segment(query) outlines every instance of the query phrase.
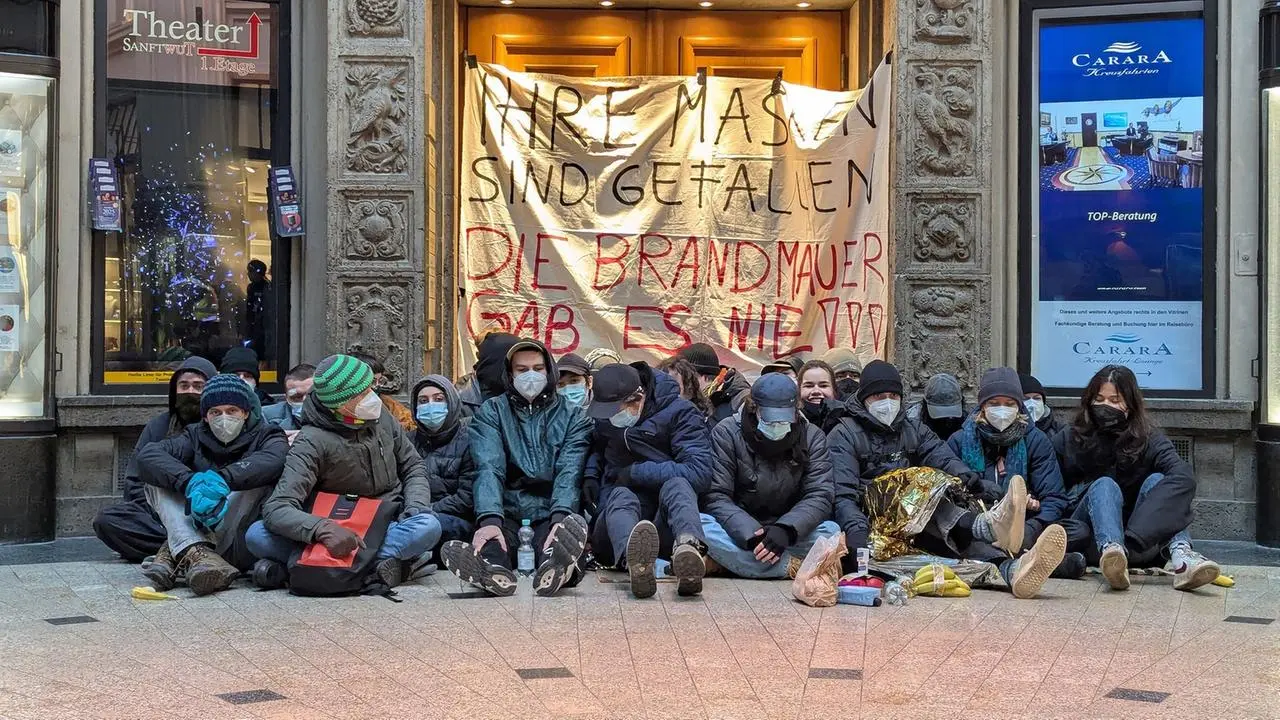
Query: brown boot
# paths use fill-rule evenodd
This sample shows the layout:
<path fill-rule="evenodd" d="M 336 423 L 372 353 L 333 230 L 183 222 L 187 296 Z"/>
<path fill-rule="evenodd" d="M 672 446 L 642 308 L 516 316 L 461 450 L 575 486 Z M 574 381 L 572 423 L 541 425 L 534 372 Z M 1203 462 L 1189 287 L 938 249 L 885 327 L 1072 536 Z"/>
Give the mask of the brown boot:
<path fill-rule="evenodd" d="M 176 586 L 177 564 L 171 552 L 169 545 L 165 542 L 150 561 L 142 566 L 143 575 L 151 582 L 151 587 L 160 592 L 168 591 Z"/>
<path fill-rule="evenodd" d="M 239 570 L 230 564 L 214 551 L 213 547 L 207 544 L 196 544 L 184 552 L 180 561 L 180 568 L 184 571 L 187 583 L 195 595 L 202 596 L 227 589 L 240 574 Z"/>

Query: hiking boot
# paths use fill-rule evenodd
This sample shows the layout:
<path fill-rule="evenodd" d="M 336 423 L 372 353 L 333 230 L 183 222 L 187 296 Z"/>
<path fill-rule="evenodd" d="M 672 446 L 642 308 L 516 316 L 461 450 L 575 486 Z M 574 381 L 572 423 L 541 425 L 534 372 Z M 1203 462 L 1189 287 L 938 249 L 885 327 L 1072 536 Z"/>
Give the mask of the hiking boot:
<path fill-rule="evenodd" d="M 209 544 L 196 544 L 187 549 L 183 554 L 179 566 L 184 572 L 187 584 L 196 596 L 202 596 L 228 589 L 232 583 L 240 574 L 239 570 L 226 561 Z"/>
<path fill-rule="evenodd" d="M 1080 579 L 1085 575 L 1087 568 L 1087 561 L 1083 554 L 1076 552 L 1070 552 L 1065 554 L 1063 560 L 1053 572 L 1050 577 L 1057 579 Z"/>
<path fill-rule="evenodd" d="M 389 589 L 396 588 L 404 582 L 406 575 L 405 561 L 395 557 L 380 560 L 375 567 L 375 571 L 380 581 Z"/>
<path fill-rule="evenodd" d="M 1046 581 L 1063 560 L 1067 543 L 1066 531 L 1060 525 L 1049 525 L 1041 534 L 1032 548 L 1015 561 L 1010 580 L 1011 591 L 1015 598 L 1028 599 L 1036 597 Z"/>
<path fill-rule="evenodd" d="M 517 576 L 510 569 L 489 562 L 478 554 L 470 543 L 455 540 L 445 543 L 439 551 L 444 566 L 463 581 L 492 595 L 504 597 L 513 595 L 517 588 Z"/>
<path fill-rule="evenodd" d="M 410 561 L 406 561 L 407 566 L 407 572 L 404 581 L 420 580 L 433 574 L 439 570 L 438 566 L 432 562 L 433 558 L 433 552 L 427 552 Z"/>
<path fill-rule="evenodd" d="M 1024 478 L 1016 475 L 1010 479 L 1006 494 L 996 505 L 976 518 L 974 523 L 975 527 L 982 525 L 991 532 L 981 534 L 989 537 L 991 542 L 996 546 L 1015 556 L 1021 551 L 1025 528 L 1026 508 L 1028 497 Z"/>
<path fill-rule="evenodd" d="M 1127 590 L 1130 585 L 1127 562 L 1127 555 L 1125 550 L 1122 546 L 1113 543 L 1106 546 L 1103 550 L 1099 563 L 1101 572 L 1113 590 Z"/>
<path fill-rule="evenodd" d="M 1187 545 L 1179 544 L 1171 548 L 1171 562 L 1174 574 L 1174 588 L 1183 591 L 1191 591 L 1215 581 L 1221 573 L 1220 565 L 1207 559 Z"/>
<path fill-rule="evenodd" d="M 587 526 L 585 520 L 576 514 L 569 514 L 553 529 L 550 542 L 545 551 L 546 559 L 539 565 L 534 574 L 533 585 L 536 594 L 545 597 L 553 596 L 572 578 L 578 561 L 585 549 L 587 534 Z M 649 572 L 652 578 L 652 559 Z"/>
<path fill-rule="evenodd" d="M 177 580 L 177 563 L 171 552 L 169 545 L 166 541 L 160 547 L 154 557 L 142 565 L 142 573 L 151 583 L 151 587 L 160 592 L 164 592 L 174 588 Z"/>
<path fill-rule="evenodd" d="M 679 596 L 695 596 L 701 593 L 703 585 L 703 579 L 707 571 L 707 566 L 702 547 L 702 543 L 692 536 L 683 536 L 677 543 L 673 552 L 670 572 L 677 578 L 678 584 L 677 591 Z"/>
<path fill-rule="evenodd" d="M 263 558 L 256 561 L 251 573 L 251 579 L 254 585 L 263 590 L 271 590 L 283 588 L 287 585 L 288 573 L 286 566 L 275 560 Z"/>
<path fill-rule="evenodd" d="M 650 598 L 656 593 L 657 585 L 654 564 L 658 556 L 659 536 L 656 526 L 648 520 L 641 520 L 631 531 L 626 548 L 626 564 L 630 579 L 630 586 L 633 596 L 637 598 Z"/>

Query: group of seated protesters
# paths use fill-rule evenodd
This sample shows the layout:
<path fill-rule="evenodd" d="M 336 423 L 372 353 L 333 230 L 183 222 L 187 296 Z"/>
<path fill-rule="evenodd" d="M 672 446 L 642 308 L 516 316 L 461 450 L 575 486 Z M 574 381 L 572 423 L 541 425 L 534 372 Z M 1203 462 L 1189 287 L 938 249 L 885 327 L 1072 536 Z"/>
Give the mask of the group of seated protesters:
<path fill-rule="evenodd" d="M 870 501 L 899 470 L 933 469 L 956 489 L 930 504 L 910 546 L 926 554 L 990 563 L 1014 598 L 1033 598 L 1050 577 L 1079 578 L 1096 566 L 1113 589 L 1127 589 L 1129 567 L 1171 566 L 1175 589 L 1191 590 L 1215 581 L 1220 568 L 1193 550 L 1188 532 L 1195 486 L 1192 470 L 1148 417 L 1135 375 L 1122 365 L 1102 368 L 1088 385 L 1070 424 L 1050 411 L 1040 382 L 1007 368 L 991 368 L 979 381 L 976 406 L 966 407 L 961 382 L 945 374 L 929 379 L 921 402 L 908 407 L 899 370 L 879 359 L 863 367 L 852 349 L 836 349 L 815 360 L 771 362 L 754 381 L 723 363 L 713 347 L 695 343 L 655 367 L 604 351 L 556 358 L 540 342 L 495 332 L 480 341 L 474 372 L 461 389 L 442 375 L 427 375 L 412 386 L 407 408 L 381 392 L 384 369 L 375 357 L 339 354 L 287 372 L 283 403 L 258 390 L 258 359 L 241 347 L 227 353 L 220 372 L 203 358 L 190 357 L 171 375 L 168 409 L 146 424 L 126 473 L 125 498 L 95 518 L 96 535 L 141 570 L 157 591 L 184 583 L 198 596 L 225 589 L 244 573 L 261 589 L 289 588 L 297 559 L 320 547 L 336 563 L 371 552 L 369 577 L 391 589 L 442 564 L 462 580 L 492 595 L 511 595 L 517 588 L 523 525 L 532 531 L 533 591 L 546 597 L 582 581 L 589 561 L 627 573 L 635 597 L 654 596 L 660 576 L 674 577 L 679 595 L 697 595 L 708 573 L 760 579 L 792 577 L 816 540 L 843 532 L 850 549 L 869 546 L 879 508 Z M 366 549 L 362 535 L 312 505 L 322 495 L 377 499 L 393 510 L 378 547 Z M 862 569 L 852 551 L 843 560 L 846 573 Z"/>

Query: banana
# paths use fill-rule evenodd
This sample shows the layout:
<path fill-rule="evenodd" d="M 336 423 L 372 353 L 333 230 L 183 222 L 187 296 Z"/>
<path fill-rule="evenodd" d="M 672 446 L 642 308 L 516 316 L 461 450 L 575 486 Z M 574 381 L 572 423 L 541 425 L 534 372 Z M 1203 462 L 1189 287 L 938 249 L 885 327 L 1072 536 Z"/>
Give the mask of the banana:
<path fill-rule="evenodd" d="M 140 600 L 178 600 L 176 596 L 158 592 L 152 587 L 146 586 L 144 587 L 134 587 L 131 591 L 131 597 Z"/>
<path fill-rule="evenodd" d="M 1233 577 L 1221 574 L 1211 583 L 1214 585 L 1227 588 L 1234 587 L 1235 583 Z"/>

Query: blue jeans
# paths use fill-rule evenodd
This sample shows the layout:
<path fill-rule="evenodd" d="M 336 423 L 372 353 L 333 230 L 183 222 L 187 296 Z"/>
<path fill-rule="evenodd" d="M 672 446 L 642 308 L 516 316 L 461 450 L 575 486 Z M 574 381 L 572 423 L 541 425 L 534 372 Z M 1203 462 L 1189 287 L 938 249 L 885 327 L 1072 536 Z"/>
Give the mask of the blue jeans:
<path fill-rule="evenodd" d="M 1115 544 L 1123 547 L 1125 543 L 1123 520 L 1124 496 L 1117 482 L 1109 477 L 1102 477 L 1089 484 L 1072 515 L 1074 519 L 1086 521 L 1091 525 L 1095 542 L 1100 552 L 1108 545 Z M 1134 508 L 1142 504 L 1147 494 L 1164 478 L 1163 474 L 1155 473 L 1147 477 L 1140 488 Z M 1185 529 L 1174 535 L 1168 544 L 1169 548 L 1178 544 L 1191 544 L 1189 533 Z"/>
<path fill-rule="evenodd" d="M 439 543 L 442 533 L 441 524 L 433 513 L 422 513 L 398 522 L 391 522 L 383 543 L 376 556 L 379 561 L 395 557 L 402 560 L 412 560 L 430 551 Z M 246 534 L 245 541 L 250 551 L 255 557 L 274 560 L 286 565 L 294 553 L 300 551 L 304 544 L 280 536 L 268 530 L 260 519 L 251 525 Z"/>
<path fill-rule="evenodd" d="M 727 571 L 738 577 L 753 579 L 778 579 L 787 577 L 788 562 L 786 557 L 771 565 L 763 563 L 755 558 L 753 552 L 738 546 L 713 516 L 703 513 L 700 517 L 707 547 L 708 556 Z M 832 536 L 840 532 L 840 526 L 831 521 L 824 521 L 811 533 L 787 549 L 786 553 L 803 559 L 818 539 Z"/>

